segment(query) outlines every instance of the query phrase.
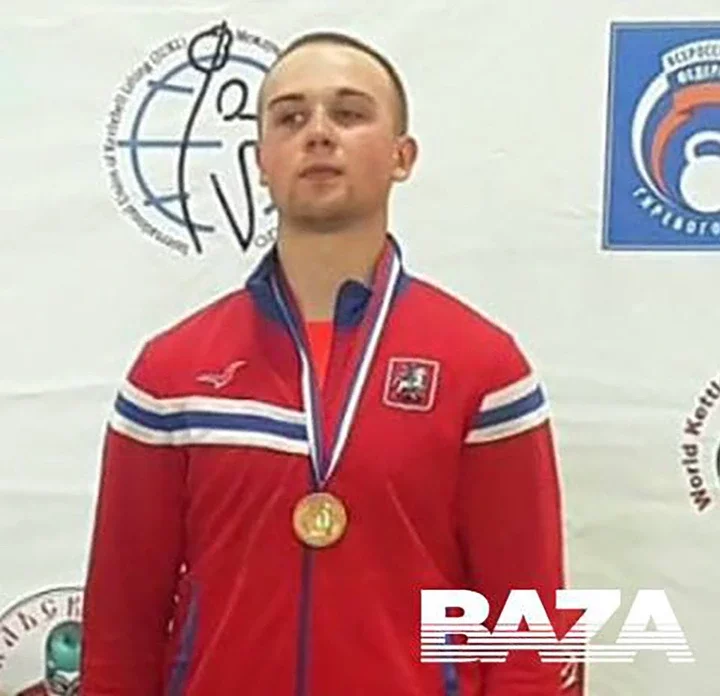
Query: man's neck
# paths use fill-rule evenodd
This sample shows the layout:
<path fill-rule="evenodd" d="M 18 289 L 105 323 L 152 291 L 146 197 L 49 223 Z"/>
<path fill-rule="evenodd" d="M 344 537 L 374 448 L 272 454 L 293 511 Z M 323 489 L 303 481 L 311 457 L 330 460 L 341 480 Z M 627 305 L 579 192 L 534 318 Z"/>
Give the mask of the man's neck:
<path fill-rule="evenodd" d="M 303 228 L 286 223 L 281 224 L 278 239 L 278 254 L 283 271 L 298 303 L 303 317 L 307 321 L 326 321 L 332 319 L 337 295 L 340 288 L 346 280 L 353 279 L 369 285 L 376 262 L 382 250 L 386 236 L 385 219 L 371 225 L 366 222 L 353 226 L 345 226 L 341 229 L 320 231 Z"/>

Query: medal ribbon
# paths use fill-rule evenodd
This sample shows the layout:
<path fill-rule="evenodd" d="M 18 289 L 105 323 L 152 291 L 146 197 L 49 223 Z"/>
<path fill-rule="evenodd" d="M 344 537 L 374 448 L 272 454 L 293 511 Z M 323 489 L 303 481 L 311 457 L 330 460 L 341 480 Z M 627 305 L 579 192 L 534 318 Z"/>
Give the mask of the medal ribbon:
<path fill-rule="evenodd" d="M 308 419 L 308 433 L 311 460 L 315 482 L 318 488 L 322 488 L 337 467 L 351 429 L 357 410 L 361 395 L 371 368 L 379 341 L 391 308 L 392 302 L 401 273 L 401 264 L 398 252 L 393 250 L 388 276 L 383 287 L 378 288 L 382 293 L 382 298 L 377 307 L 373 322 L 361 354 L 358 367 L 346 399 L 342 414 L 326 467 L 323 466 L 322 425 L 320 415 L 320 397 L 315 388 L 312 365 L 307 348 L 293 319 L 289 304 L 285 299 L 276 278 L 272 276 L 271 283 L 274 296 L 297 349 L 302 369 L 301 385 L 302 389 L 303 407 Z"/>

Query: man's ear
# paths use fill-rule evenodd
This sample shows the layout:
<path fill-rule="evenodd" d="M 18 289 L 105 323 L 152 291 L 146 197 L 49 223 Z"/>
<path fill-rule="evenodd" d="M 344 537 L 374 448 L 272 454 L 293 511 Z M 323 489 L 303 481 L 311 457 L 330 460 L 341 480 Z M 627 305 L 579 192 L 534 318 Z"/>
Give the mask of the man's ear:
<path fill-rule="evenodd" d="M 407 180 L 410 176 L 418 156 L 419 147 L 417 141 L 412 137 L 408 135 L 403 135 L 398 138 L 394 154 L 394 166 L 392 174 L 392 179 L 397 182 L 402 182 Z"/>
<path fill-rule="evenodd" d="M 261 186 L 267 187 L 267 179 L 263 165 L 262 148 L 261 142 L 259 141 L 255 149 L 255 154 L 256 162 L 259 172 L 259 181 Z"/>

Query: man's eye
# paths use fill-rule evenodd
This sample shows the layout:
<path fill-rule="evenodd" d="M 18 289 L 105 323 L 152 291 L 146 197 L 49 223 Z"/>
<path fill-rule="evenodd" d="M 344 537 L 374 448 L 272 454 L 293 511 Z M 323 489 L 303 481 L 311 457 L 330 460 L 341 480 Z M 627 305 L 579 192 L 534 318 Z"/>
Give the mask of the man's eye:
<path fill-rule="evenodd" d="M 301 123 L 303 117 L 302 113 L 298 111 L 292 112 L 287 112 L 279 116 L 278 122 L 282 125 L 286 125 L 289 126 L 293 125 L 297 125 Z"/>
<path fill-rule="evenodd" d="M 362 119 L 363 115 L 358 111 L 352 109 L 342 108 L 336 110 L 336 115 L 344 121 L 356 121 Z"/>

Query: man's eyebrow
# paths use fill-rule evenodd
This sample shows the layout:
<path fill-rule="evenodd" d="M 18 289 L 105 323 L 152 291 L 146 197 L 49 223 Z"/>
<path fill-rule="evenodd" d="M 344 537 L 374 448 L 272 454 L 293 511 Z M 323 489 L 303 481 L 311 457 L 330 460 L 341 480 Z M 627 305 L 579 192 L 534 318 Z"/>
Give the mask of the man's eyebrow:
<path fill-rule="evenodd" d="M 297 93 L 289 93 L 285 94 L 282 94 L 271 99 L 268 103 L 267 108 L 270 109 L 279 104 L 288 101 L 304 101 L 305 99 L 304 95 Z"/>
<path fill-rule="evenodd" d="M 268 101 L 267 110 L 271 109 L 280 103 L 289 102 L 301 102 L 306 100 L 305 94 L 300 93 L 285 93 L 272 98 Z M 340 98 L 345 97 L 358 97 L 374 103 L 375 99 L 368 93 L 358 89 L 349 87 L 340 87 L 335 92 L 335 96 Z"/>
<path fill-rule="evenodd" d="M 372 102 L 376 101 L 370 94 L 354 88 L 345 87 L 343 88 L 339 88 L 336 92 L 336 96 L 340 97 L 353 96 L 360 97 Z"/>

